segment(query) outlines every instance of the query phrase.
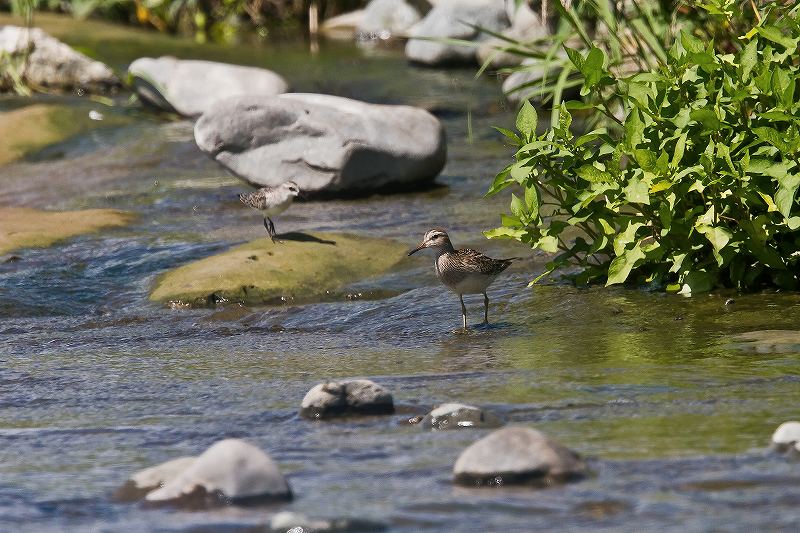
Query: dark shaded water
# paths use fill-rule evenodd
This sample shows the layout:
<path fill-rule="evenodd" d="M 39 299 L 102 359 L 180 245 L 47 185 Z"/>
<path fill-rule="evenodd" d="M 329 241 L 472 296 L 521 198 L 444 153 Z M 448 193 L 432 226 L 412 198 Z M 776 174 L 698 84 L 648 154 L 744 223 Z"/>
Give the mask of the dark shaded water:
<path fill-rule="evenodd" d="M 794 530 L 800 517 L 800 465 L 765 451 L 770 433 L 780 422 L 797 417 L 800 365 L 797 354 L 743 351 L 730 342 L 731 335 L 755 329 L 794 329 L 800 317 L 800 296 L 775 294 L 737 296 L 734 305 L 724 305 L 729 295 L 700 296 L 691 299 L 620 289 L 577 290 L 563 284 L 526 289 L 527 281 L 540 272 L 547 258 L 536 255 L 516 266 L 491 289 L 493 326 L 458 334 L 459 303 L 436 284 L 430 258 L 410 258 L 387 276 L 353 285 L 353 294 L 385 291 L 396 296 L 379 300 L 360 299 L 306 306 L 169 310 L 146 301 L 153 278 L 164 270 L 264 234 L 259 219 L 237 205 L 234 194 L 245 189 L 194 148 L 189 123 L 165 121 L 119 104 L 115 109 L 68 98 L 55 101 L 130 118 L 126 125 L 92 131 L 0 169 L 0 203 L 52 208 L 111 207 L 135 210 L 141 217 L 131 227 L 75 239 L 50 249 L 21 251 L 17 262 L 0 264 L 0 529 L 40 531 L 238 530 L 263 525 L 276 510 L 296 510 L 314 517 L 350 516 L 377 520 L 398 531 L 651 530 Z M 511 123 L 496 83 L 474 79 L 470 70 L 449 72 L 410 68 L 395 52 L 369 57 L 351 47 L 329 46 L 311 58 L 302 46 L 216 49 L 156 38 L 152 42 L 122 35 L 102 48 L 93 40 L 103 29 L 70 36 L 71 41 L 120 67 L 136 56 L 170 51 L 263 65 L 284 74 L 297 90 L 329 92 L 376 102 L 408 103 L 432 108 L 447 125 L 449 162 L 438 182 L 447 187 L 423 193 L 299 204 L 279 219 L 277 228 L 334 230 L 393 237 L 411 246 L 431 225 L 451 228 L 454 240 L 499 255 L 531 255 L 524 247 L 482 239 L 479 231 L 495 226 L 506 199 L 481 199 L 490 179 L 509 155 L 489 126 Z M 426 432 L 402 421 L 447 400 L 488 406 L 516 423 L 537 427 L 589 457 L 595 475 L 582 483 L 546 490 L 472 490 L 452 487 L 449 471 L 461 450 L 486 433 L 479 431 Z M 293 503 L 272 508 L 229 508 L 206 513 L 153 510 L 111 503 L 108 495 L 134 471 L 181 455 L 196 454 L 223 437 L 245 437 L 270 453 L 286 472 L 297 498 Z M 296 412 L 306 390 L 324 378 L 369 376 L 392 390 L 404 414 L 322 424 L 298 419 Z M 467 301 L 474 321 L 480 319 L 480 298 Z M 21 105 L 14 99 L 0 102 L 2 108 Z"/>

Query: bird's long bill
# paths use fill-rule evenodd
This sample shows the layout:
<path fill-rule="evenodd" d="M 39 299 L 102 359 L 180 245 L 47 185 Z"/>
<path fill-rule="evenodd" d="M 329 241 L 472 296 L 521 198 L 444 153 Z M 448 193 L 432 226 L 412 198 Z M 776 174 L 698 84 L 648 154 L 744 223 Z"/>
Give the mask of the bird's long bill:
<path fill-rule="evenodd" d="M 420 244 L 420 245 L 413 249 L 408 252 L 408 256 L 410 256 L 422 249 L 425 248 L 424 243 Z"/>

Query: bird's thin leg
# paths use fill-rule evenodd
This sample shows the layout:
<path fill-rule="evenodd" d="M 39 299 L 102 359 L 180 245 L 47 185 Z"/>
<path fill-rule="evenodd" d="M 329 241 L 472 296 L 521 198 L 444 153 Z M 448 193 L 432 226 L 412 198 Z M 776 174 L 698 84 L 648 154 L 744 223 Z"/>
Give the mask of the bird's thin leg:
<path fill-rule="evenodd" d="M 463 327 L 466 331 L 467 327 L 467 316 L 466 309 L 465 305 L 463 301 L 463 297 L 460 293 L 459 295 L 460 303 L 461 303 L 462 315 Z"/>
<path fill-rule="evenodd" d="M 272 242 L 275 243 L 275 233 L 274 224 L 269 217 L 265 217 L 265 225 L 266 227 Z"/>
<path fill-rule="evenodd" d="M 488 325 L 488 313 L 489 301 L 488 296 L 486 292 L 483 293 L 484 297 L 484 302 L 485 306 L 484 313 L 484 323 Z"/>

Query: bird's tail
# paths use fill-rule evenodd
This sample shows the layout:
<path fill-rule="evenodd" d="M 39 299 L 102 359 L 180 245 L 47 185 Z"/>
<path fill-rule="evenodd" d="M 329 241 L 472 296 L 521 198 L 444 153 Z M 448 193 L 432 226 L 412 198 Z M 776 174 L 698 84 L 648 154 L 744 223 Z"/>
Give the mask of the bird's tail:
<path fill-rule="evenodd" d="M 516 261 L 523 260 L 526 258 L 522 257 L 513 257 L 509 258 L 500 259 L 503 261 L 507 261 L 511 262 Z"/>
<path fill-rule="evenodd" d="M 239 201 L 246 204 L 246 201 L 247 195 L 243 193 L 239 193 L 238 196 Z"/>

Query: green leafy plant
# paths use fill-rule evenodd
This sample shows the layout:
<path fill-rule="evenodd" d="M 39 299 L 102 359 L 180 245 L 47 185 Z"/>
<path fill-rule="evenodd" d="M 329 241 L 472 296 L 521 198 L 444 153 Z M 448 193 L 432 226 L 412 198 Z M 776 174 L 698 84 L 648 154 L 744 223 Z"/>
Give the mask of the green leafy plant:
<path fill-rule="evenodd" d="M 767 284 L 788 288 L 798 288 L 797 262 L 800 255 L 800 207 L 795 199 L 800 182 L 800 105 L 798 99 L 800 24 L 797 7 L 776 4 L 758 15 L 761 22 L 735 41 L 737 49 L 727 53 L 683 30 L 656 68 L 628 76 L 614 75 L 604 50 L 594 46 L 586 53 L 568 50 L 570 61 L 583 80 L 582 93 L 592 97 L 586 102 L 568 102 L 557 105 L 557 119 L 545 133 L 538 135 L 535 109 L 526 101 L 518 114 L 515 132 L 500 129 L 517 147 L 515 161 L 498 174 L 488 193 L 493 194 L 518 183 L 525 194 L 512 196 L 511 213 L 502 217 L 502 227 L 486 232 L 487 237 L 516 239 L 547 252 L 557 253 L 544 275 L 570 263 L 579 266 L 578 283 L 603 281 L 608 285 L 630 282 L 686 293 L 706 291 L 720 285 L 749 290 Z M 573 135 L 571 110 L 603 116 L 605 124 L 582 135 Z M 621 112 L 607 104 L 612 99 L 622 103 Z"/>

